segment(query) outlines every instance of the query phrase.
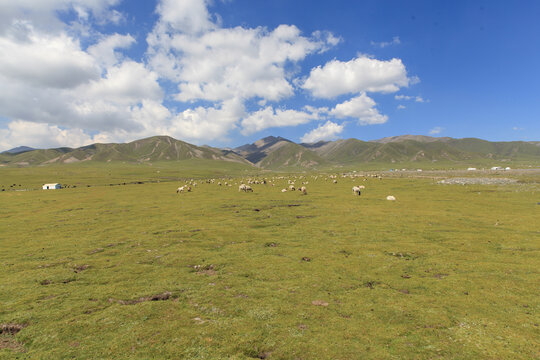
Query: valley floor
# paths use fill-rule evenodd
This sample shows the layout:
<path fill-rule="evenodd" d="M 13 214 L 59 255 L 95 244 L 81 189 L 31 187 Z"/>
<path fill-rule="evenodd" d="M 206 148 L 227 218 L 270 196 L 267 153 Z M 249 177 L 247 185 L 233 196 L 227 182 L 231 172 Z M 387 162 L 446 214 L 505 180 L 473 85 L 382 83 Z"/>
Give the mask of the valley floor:
<path fill-rule="evenodd" d="M 537 293 L 540 276 L 540 177 L 536 171 L 489 176 L 516 178 L 517 183 L 455 185 L 438 183 L 446 175 L 420 174 L 349 178 L 337 174 L 337 184 L 326 174 L 287 175 L 280 178 L 270 172 L 251 179 L 267 179 L 269 184 L 252 184 L 254 193 L 238 192 L 242 168 L 231 178 L 220 175 L 211 184 L 202 170 L 192 192 L 176 194 L 176 188 L 188 182 L 174 179 L 187 177 L 162 168 L 160 183 L 155 179 L 156 169 L 144 177 L 112 173 L 113 186 L 95 176 L 95 169 L 77 170 L 69 178 L 78 186 L 60 190 L 0 191 L 0 358 L 41 359 L 168 359 L 390 359 L 531 359 L 540 357 L 540 300 Z M 53 178 L 55 168 L 44 168 L 23 176 L 14 169 L 9 170 L 9 181 L 30 189 Z M 290 180 L 308 189 L 305 196 L 296 191 L 281 192 Z M 352 195 L 352 185 L 364 185 L 361 196 Z M 386 201 L 386 195 L 396 196 L 396 201 Z"/>

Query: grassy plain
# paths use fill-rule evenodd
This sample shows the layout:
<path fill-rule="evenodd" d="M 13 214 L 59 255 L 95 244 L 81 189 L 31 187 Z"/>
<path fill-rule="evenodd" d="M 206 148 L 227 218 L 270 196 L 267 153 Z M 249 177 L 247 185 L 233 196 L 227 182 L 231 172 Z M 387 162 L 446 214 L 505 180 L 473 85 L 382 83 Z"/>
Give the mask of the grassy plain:
<path fill-rule="evenodd" d="M 194 163 L 159 165 L 72 165 L 26 168 L 0 168 L 0 183 L 8 190 L 0 193 L 0 324 L 19 324 L 25 327 L 16 334 L 0 333 L 0 358 L 39 359 L 181 359 L 399 359 L 540 359 L 540 204 L 539 174 L 527 174 L 527 182 L 507 185 L 440 185 L 430 178 L 339 179 L 336 185 L 322 176 L 306 175 L 308 195 L 292 192 L 280 193 L 288 179 L 275 179 L 276 185 L 253 185 L 254 193 L 239 193 L 237 186 L 225 187 L 200 181 L 191 193 L 175 194 L 182 179 L 254 173 L 240 165 L 228 164 L 214 169 Z M 12 191 L 10 184 L 32 189 L 54 180 L 78 186 L 54 191 Z M 353 183 L 367 186 L 359 198 L 351 193 Z M 398 201 L 385 201 L 386 195 L 395 195 Z M 259 175 L 271 179 L 273 173 Z M 161 294 L 162 300 L 150 298 Z"/>

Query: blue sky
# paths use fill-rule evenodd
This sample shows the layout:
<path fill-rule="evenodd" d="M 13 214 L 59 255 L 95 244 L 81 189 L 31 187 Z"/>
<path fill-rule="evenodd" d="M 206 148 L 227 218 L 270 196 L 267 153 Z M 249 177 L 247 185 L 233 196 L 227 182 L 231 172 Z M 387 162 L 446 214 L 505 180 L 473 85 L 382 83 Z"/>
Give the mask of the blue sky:
<path fill-rule="evenodd" d="M 140 1 L 100 0 L 24 0 L 0 3 L 0 151 L 19 145 L 39 147 L 78 146 L 96 142 L 123 142 L 163 133 L 192 143 L 219 146 L 237 146 L 270 135 L 308 142 L 354 137 L 364 140 L 406 134 L 480 138 L 497 141 L 540 140 L 540 38 L 540 3 L 533 1 L 391 1 L 179 0 Z"/>

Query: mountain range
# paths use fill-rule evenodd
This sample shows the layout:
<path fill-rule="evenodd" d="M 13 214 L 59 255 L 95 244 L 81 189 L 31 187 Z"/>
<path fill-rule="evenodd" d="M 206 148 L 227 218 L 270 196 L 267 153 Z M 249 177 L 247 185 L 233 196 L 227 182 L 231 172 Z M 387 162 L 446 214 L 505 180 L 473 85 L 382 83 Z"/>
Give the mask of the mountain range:
<path fill-rule="evenodd" d="M 415 135 L 404 135 L 369 141 L 362 141 L 355 138 L 298 144 L 282 137 L 269 136 L 252 143 L 232 149 L 223 149 L 206 146 L 197 146 L 166 136 L 156 136 L 127 143 L 96 144 L 75 148 L 34 149 L 26 147 L 19 147 L 0 154 L 0 165 L 39 165 L 57 163 L 70 163 L 90 161 L 105 162 L 117 161 L 138 162 L 174 161 L 192 159 L 200 159 L 235 162 L 264 169 L 278 170 L 310 168 L 321 168 L 375 162 L 380 163 L 443 162 L 483 162 L 487 160 L 498 161 L 521 161 L 540 162 L 540 142 L 515 141 L 511 142 L 494 142 L 473 138 L 456 139 L 447 137 L 434 137 Z"/>

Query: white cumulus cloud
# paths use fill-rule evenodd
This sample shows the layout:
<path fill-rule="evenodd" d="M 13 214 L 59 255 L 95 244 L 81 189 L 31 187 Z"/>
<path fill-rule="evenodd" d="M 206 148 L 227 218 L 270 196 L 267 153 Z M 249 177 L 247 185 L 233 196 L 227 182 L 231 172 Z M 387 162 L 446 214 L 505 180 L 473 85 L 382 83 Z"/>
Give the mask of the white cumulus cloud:
<path fill-rule="evenodd" d="M 340 125 L 331 121 L 327 121 L 325 124 L 321 125 L 315 129 L 303 135 L 300 142 L 307 143 L 313 143 L 324 140 L 335 140 L 342 132 L 344 128 L 344 124 Z"/>
<path fill-rule="evenodd" d="M 332 60 L 324 65 L 312 69 L 309 76 L 302 85 L 302 87 L 312 93 L 313 96 L 320 98 L 333 98 L 340 95 L 347 94 L 354 94 L 362 92 L 377 92 L 388 93 L 397 91 L 402 87 L 406 87 L 410 84 L 406 69 L 401 60 L 396 58 L 386 61 L 378 60 L 366 56 L 362 56 L 346 62 L 336 60 Z"/>
<path fill-rule="evenodd" d="M 393 45 L 397 45 L 401 43 L 400 39 L 398 36 L 394 36 L 391 41 L 383 42 L 377 42 L 371 41 L 371 45 L 374 46 L 378 46 L 376 47 L 384 48 Z"/>
<path fill-rule="evenodd" d="M 376 104 L 374 100 L 369 97 L 364 93 L 360 95 L 335 106 L 335 108 L 330 111 L 330 114 L 335 116 L 337 118 L 352 118 L 357 119 L 360 125 L 384 124 L 388 119 L 388 117 L 379 113 L 379 111 L 375 108 Z"/>
<path fill-rule="evenodd" d="M 319 113 L 316 111 L 305 111 L 289 110 L 275 109 L 269 105 L 268 107 L 252 113 L 241 121 L 242 133 L 245 135 L 251 134 L 272 127 L 279 127 L 294 126 L 307 123 L 313 120 L 319 119 Z"/>
<path fill-rule="evenodd" d="M 138 41 L 129 33 L 106 31 L 103 25 L 109 23 L 119 26 L 128 21 L 126 15 L 114 8 L 122 0 L 28 0 L 0 1 L 0 148 L 24 145 L 39 147 L 54 146 L 75 146 L 96 142 L 128 141 L 158 134 L 165 134 L 196 143 L 226 140 L 231 133 L 249 135 L 268 128 L 294 126 L 327 119 L 330 115 L 337 119 L 354 118 L 360 125 L 383 123 L 388 117 L 379 113 L 373 100 L 365 94 L 371 92 L 394 92 L 413 83 L 400 59 L 379 60 L 366 56 L 359 56 L 349 61 L 334 60 L 315 68 L 303 79 L 300 63 L 308 57 L 327 52 L 341 43 L 343 39 L 328 31 L 318 30 L 306 35 L 294 24 L 282 24 L 274 28 L 238 26 L 224 28 L 218 15 L 211 12 L 212 0 L 158 0 L 156 8 L 157 20 L 145 39 L 147 48 L 139 58 L 130 58 L 129 54 L 137 53 L 141 48 L 132 48 Z M 281 102 L 305 95 L 303 90 L 317 98 L 329 99 L 346 94 L 353 98 L 347 101 L 319 108 L 315 102 L 297 109 L 285 109 Z M 340 133 L 344 126 L 329 121 L 304 136 L 330 138 Z"/>
<path fill-rule="evenodd" d="M 7 149 L 23 145 L 38 148 L 61 147 L 67 146 L 70 147 L 77 147 L 83 145 L 91 144 L 94 139 L 86 134 L 80 129 L 63 129 L 55 125 L 42 124 L 18 120 L 9 123 L 7 129 L 0 129 L 0 148 Z"/>
<path fill-rule="evenodd" d="M 435 127 L 429 131 L 429 134 L 434 135 L 439 134 L 445 129 L 443 128 L 438 126 L 436 127 Z"/>
<path fill-rule="evenodd" d="M 204 33 L 196 34 L 174 31 L 160 23 L 148 37 L 150 66 L 162 76 L 177 84 L 179 91 L 175 99 L 185 102 L 198 100 L 219 101 L 233 98 L 248 99 L 256 97 L 272 101 L 277 101 L 291 96 L 295 93 L 287 71 L 287 66 L 304 59 L 307 55 L 318 51 L 335 42 L 334 38 L 328 36 L 322 39 L 318 37 L 310 38 L 302 36 L 300 31 L 295 25 L 281 25 L 271 31 L 261 27 L 252 29 L 240 27 L 230 28 L 218 28 Z"/>
<path fill-rule="evenodd" d="M 427 100 L 420 96 L 414 96 L 400 95 L 396 95 L 393 97 L 397 100 L 413 100 L 420 103 L 429 102 L 429 100 Z"/>

